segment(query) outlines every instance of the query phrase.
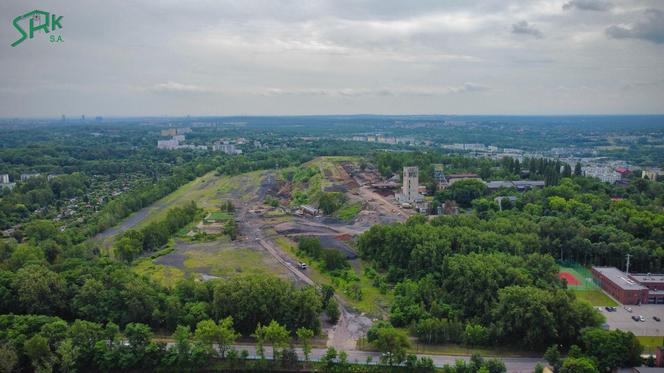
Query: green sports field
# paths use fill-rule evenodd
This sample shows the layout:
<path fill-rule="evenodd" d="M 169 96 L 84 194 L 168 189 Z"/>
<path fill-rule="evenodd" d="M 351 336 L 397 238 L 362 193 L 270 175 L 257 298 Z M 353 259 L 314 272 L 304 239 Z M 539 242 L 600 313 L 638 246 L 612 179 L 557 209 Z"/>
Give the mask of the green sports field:
<path fill-rule="evenodd" d="M 569 264 L 561 264 L 559 269 L 560 277 L 568 281 L 567 287 L 574 292 L 577 298 L 585 300 L 592 304 L 594 306 L 618 306 L 619 304 L 614 300 L 603 292 L 592 280 L 592 273 L 586 268 L 574 263 Z"/>

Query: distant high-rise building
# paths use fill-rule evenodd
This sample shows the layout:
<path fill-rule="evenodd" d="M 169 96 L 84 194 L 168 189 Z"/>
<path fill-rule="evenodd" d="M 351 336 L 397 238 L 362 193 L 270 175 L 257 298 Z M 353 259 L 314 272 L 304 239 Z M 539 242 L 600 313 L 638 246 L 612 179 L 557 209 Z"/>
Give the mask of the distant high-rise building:
<path fill-rule="evenodd" d="M 7 174 L 0 174 L 0 184 L 9 184 L 9 175 Z"/>
<path fill-rule="evenodd" d="M 62 117 L 62 122 L 65 122 L 66 121 L 66 117 L 65 114 L 62 114 L 61 119 Z"/>
<path fill-rule="evenodd" d="M 85 121 L 85 115 L 81 115 L 81 121 Z"/>
<path fill-rule="evenodd" d="M 403 172 L 403 181 L 402 190 L 403 200 L 410 203 L 422 198 L 418 192 L 419 182 L 419 171 L 417 166 L 413 166 L 411 167 L 404 167 Z"/>
<path fill-rule="evenodd" d="M 38 177 L 42 175 L 39 173 L 25 173 L 20 175 L 20 179 L 21 181 L 25 181 L 31 178 Z"/>
<path fill-rule="evenodd" d="M 170 140 L 159 140 L 157 143 L 157 148 L 159 149 L 172 150 L 177 149 L 179 145 L 179 141 L 174 139 Z"/>
<path fill-rule="evenodd" d="M 649 169 L 647 170 L 642 170 L 642 173 L 641 178 L 646 178 L 652 181 L 657 181 L 658 177 L 663 174 L 661 170 L 657 169 Z"/>
<path fill-rule="evenodd" d="M 161 136 L 173 136 L 177 135 L 177 129 L 175 128 L 168 128 L 170 129 L 161 130 Z"/>

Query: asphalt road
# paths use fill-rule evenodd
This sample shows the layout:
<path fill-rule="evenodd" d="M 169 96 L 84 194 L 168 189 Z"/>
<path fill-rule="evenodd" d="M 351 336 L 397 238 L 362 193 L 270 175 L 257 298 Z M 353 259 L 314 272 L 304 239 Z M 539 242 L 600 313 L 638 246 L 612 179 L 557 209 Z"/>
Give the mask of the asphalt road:
<path fill-rule="evenodd" d="M 498 358 L 505 363 L 507 371 L 515 373 L 532 373 L 537 363 L 546 364 L 543 359 L 531 358 L 509 357 L 511 358 Z M 366 363 L 369 356 L 372 360 L 372 364 L 376 364 L 380 362 L 380 353 L 365 351 L 352 351 L 346 351 L 348 357 L 348 361 L 354 363 Z M 452 365 L 458 360 L 469 361 L 470 357 L 466 356 L 440 355 L 430 355 L 418 354 L 418 357 L 430 357 L 438 368 L 447 364 Z M 251 359 L 258 359 L 254 345 L 237 345 L 233 347 L 238 351 L 247 350 Z M 310 358 L 311 361 L 320 361 L 321 357 L 325 354 L 326 349 L 320 348 L 313 348 Z M 264 348 L 266 358 L 271 359 L 272 355 L 272 349 L 269 345 Z M 295 348 L 299 358 L 303 360 L 303 354 L 301 348 Z"/>

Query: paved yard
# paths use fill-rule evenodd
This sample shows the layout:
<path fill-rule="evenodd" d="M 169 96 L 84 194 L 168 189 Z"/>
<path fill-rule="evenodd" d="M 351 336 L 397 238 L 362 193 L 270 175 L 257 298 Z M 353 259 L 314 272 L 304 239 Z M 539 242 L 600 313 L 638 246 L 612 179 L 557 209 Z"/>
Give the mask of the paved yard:
<path fill-rule="evenodd" d="M 616 312 L 609 312 L 602 308 L 601 309 L 602 314 L 606 316 L 610 329 L 618 329 L 632 332 L 638 336 L 664 336 L 664 309 L 664 305 L 643 305 L 639 306 L 627 306 L 632 308 L 632 313 L 627 312 L 624 307 L 618 307 Z M 630 318 L 634 315 L 641 315 L 645 317 L 645 322 L 637 322 Z M 653 316 L 658 316 L 662 321 L 658 322 L 653 319 Z"/>

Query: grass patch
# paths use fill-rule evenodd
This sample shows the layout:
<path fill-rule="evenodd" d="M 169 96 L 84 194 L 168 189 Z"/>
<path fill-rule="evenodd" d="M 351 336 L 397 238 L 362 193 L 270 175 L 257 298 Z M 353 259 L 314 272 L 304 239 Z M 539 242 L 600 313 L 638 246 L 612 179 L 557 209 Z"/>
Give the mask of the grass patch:
<path fill-rule="evenodd" d="M 656 347 L 664 345 L 664 336 L 636 336 L 642 346 L 643 346 L 644 350 L 643 352 L 647 354 L 654 354 L 656 351 Z"/>
<path fill-rule="evenodd" d="M 641 344 L 641 345 L 649 347 L 655 347 L 664 345 L 664 337 L 662 336 L 637 336 L 637 338 Z"/>
<path fill-rule="evenodd" d="M 344 221 L 349 221 L 355 218 L 359 213 L 362 209 L 363 204 L 359 202 L 354 203 L 347 203 L 342 206 L 339 210 L 334 213 L 340 219 Z"/>
<path fill-rule="evenodd" d="M 574 293 L 578 299 L 585 300 L 589 302 L 594 306 L 619 306 L 619 304 L 600 290 L 597 289 L 593 290 L 579 290 L 571 289 Z"/>
<path fill-rule="evenodd" d="M 411 343 L 411 347 L 407 349 L 407 353 L 419 354 L 469 356 L 475 354 L 479 354 L 484 357 L 537 357 L 542 357 L 536 353 L 526 351 L 517 347 L 509 346 L 483 347 L 474 347 L 457 344 L 425 344 L 418 342 L 417 338 L 413 337 L 409 337 Z M 358 349 L 364 351 L 377 351 L 372 345 L 367 342 L 366 338 L 359 338 L 357 345 Z M 408 334 L 409 334 L 408 328 L 397 328 Z"/>
<path fill-rule="evenodd" d="M 436 345 L 429 345 L 418 343 L 413 340 L 411 349 L 407 352 L 421 354 L 444 355 L 459 355 L 470 356 L 477 353 L 484 357 L 533 357 L 533 354 L 514 347 L 504 346 L 506 347 L 495 347 L 491 348 L 487 347 L 472 347 L 454 344 Z M 535 354 L 534 356 L 539 357 Z"/>
<path fill-rule="evenodd" d="M 265 253 L 247 248 L 225 248 L 215 252 L 211 252 L 200 250 L 190 250 L 185 253 L 186 258 L 184 262 L 185 269 L 189 271 L 199 271 L 206 272 L 212 275 L 229 278 L 235 276 L 247 274 L 271 274 L 281 276 L 285 275 L 284 269 L 277 263 L 273 261 Z"/>
<path fill-rule="evenodd" d="M 150 278 L 154 281 L 166 287 L 174 287 L 177 282 L 178 281 L 184 278 L 184 272 L 175 267 L 155 264 L 151 258 L 143 258 L 134 263 L 131 270 L 138 274 L 143 275 Z"/>
<path fill-rule="evenodd" d="M 264 213 L 264 216 L 267 217 L 280 217 L 287 216 L 287 213 L 281 209 L 277 209 L 275 210 L 271 210 Z"/>
<path fill-rule="evenodd" d="M 216 211 L 218 212 L 214 212 L 210 213 L 206 220 L 223 221 L 227 221 L 231 219 L 232 219 L 232 215 L 230 213 L 221 211 Z"/>

